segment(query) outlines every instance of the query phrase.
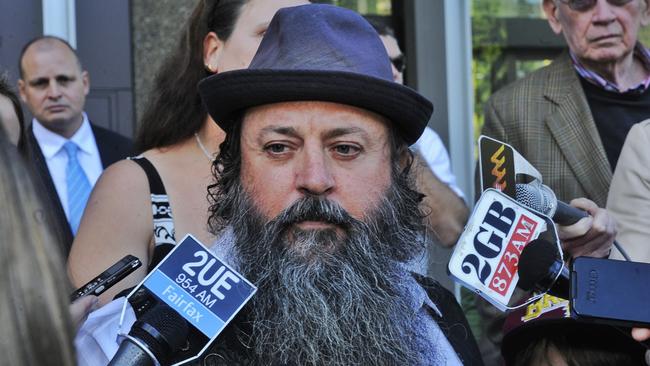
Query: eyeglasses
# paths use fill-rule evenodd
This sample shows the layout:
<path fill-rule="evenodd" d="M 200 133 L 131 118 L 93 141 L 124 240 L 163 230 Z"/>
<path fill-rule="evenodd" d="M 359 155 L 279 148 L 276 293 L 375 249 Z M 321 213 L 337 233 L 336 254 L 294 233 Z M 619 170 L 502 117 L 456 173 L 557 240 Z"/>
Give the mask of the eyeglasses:
<path fill-rule="evenodd" d="M 403 73 L 406 67 L 406 63 L 405 56 L 401 55 L 394 58 L 391 58 L 390 60 L 394 67 L 401 73 Z"/>
<path fill-rule="evenodd" d="M 559 0 L 563 3 L 569 6 L 572 10 L 582 12 L 592 9 L 596 4 L 598 0 Z M 608 3 L 615 6 L 622 6 L 632 1 L 633 0 L 607 0 Z"/>

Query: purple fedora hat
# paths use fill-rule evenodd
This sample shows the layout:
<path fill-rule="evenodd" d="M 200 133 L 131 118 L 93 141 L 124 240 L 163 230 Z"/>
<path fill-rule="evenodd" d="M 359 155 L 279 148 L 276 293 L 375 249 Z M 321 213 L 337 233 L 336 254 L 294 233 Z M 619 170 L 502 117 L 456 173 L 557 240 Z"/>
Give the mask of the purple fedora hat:
<path fill-rule="evenodd" d="M 407 143 L 412 144 L 420 137 L 433 111 L 432 103 L 411 88 L 393 82 L 390 60 L 378 35 L 362 16 L 351 10 L 324 4 L 310 4 L 279 10 L 275 15 L 248 69 L 229 71 L 213 75 L 199 82 L 199 92 L 209 114 L 223 130 L 229 131 L 238 112 L 251 107 L 267 104 L 290 101 L 322 101 L 340 103 L 369 110 L 388 118 L 394 125 Z"/>

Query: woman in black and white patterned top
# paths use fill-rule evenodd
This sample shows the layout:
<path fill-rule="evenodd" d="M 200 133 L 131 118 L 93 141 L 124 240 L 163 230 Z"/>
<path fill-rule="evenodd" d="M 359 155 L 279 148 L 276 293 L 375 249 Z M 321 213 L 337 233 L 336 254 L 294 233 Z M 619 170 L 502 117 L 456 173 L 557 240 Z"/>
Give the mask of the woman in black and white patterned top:
<path fill-rule="evenodd" d="M 141 157 L 118 162 L 107 169 L 99 179 L 90 198 L 68 260 L 68 269 L 74 285 L 81 286 L 128 253 L 137 256 L 145 265 L 99 297 L 101 304 L 107 303 L 117 294 L 136 285 L 176 242 L 189 233 L 208 245 L 216 239 L 207 229 L 208 207 L 207 186 L 213 182 L 211 170 L 213 159 L 224 134 L 208 116 L 201 103 L 196 87 L 199 80 L 213 73 L 244 68 L 249 64 L 273 15 L 279 8 L 304 4 L 306 0 L 238 0 L 226 1 L 200 0 L 184 29 L 180 44 L 160 69 L 136 139 L 137 151 L 144 151 Z M 152 190 L 153 175 L 160 177 L 162 191 Z"/>

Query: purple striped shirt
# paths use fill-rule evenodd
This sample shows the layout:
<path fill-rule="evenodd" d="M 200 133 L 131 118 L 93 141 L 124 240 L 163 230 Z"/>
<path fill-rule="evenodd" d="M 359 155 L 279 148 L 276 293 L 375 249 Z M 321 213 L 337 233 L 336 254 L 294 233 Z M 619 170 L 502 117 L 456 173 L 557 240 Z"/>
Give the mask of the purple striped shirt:
<path fill-rule="evenodd" d="M 635 86 L 627 90 L 620 90 L 616 84 L 604 78 L 595 72 L 586 68 L 585 66 L 580 63 L 574 53 L 570 51 L 570 55 L 575 69 L 578 74 L 586 80 L 608 91 L 620 93 L 627 92 L 636 92 L 641 93 L 646 91 L 650 85 L 650 73 Z M 638 58 L 643 64 L 646 71 L 650 71 L 650 50 L 637 41 L 634 50 L 634 57 Z"/>

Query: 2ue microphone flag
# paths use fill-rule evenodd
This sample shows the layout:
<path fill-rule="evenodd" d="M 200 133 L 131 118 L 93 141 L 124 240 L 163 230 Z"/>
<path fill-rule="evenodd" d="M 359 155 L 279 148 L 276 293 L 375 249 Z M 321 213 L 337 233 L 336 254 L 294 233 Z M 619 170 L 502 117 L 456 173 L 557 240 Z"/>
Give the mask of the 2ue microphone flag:
<path fill-rule="evenodd" d="M 228 324 L 256 292 L 257 288 L 233 268 L 216 256 L 192 236 L 188 234 L 170 252 L 145 278 L 142 282 L 131 291 L 123 305 L 118 332 L 118 339 L 126 336 L 132 324 L 124 323 L 129 306 L 138 318 L 147 311 L 155 311 L 155 304 L 164 302 L 186 320 L 191 330 L 198 337 L 193 337 L 191 350 L 174 360 L 174 365 L 182 365 L 196 360 L 206 351 Z"/>
<path fill-rule="evenodd" d="M 252 296 L 256 290 L 255 286 L 236 271 L 211 253 L 193 237 L 188 234 L 145 280 L 143 284 L 146 288 L 185 318 L 192 325 L 202 332 L 207 338 L 214 338 L 224 329 L 227 324 Z"/>

